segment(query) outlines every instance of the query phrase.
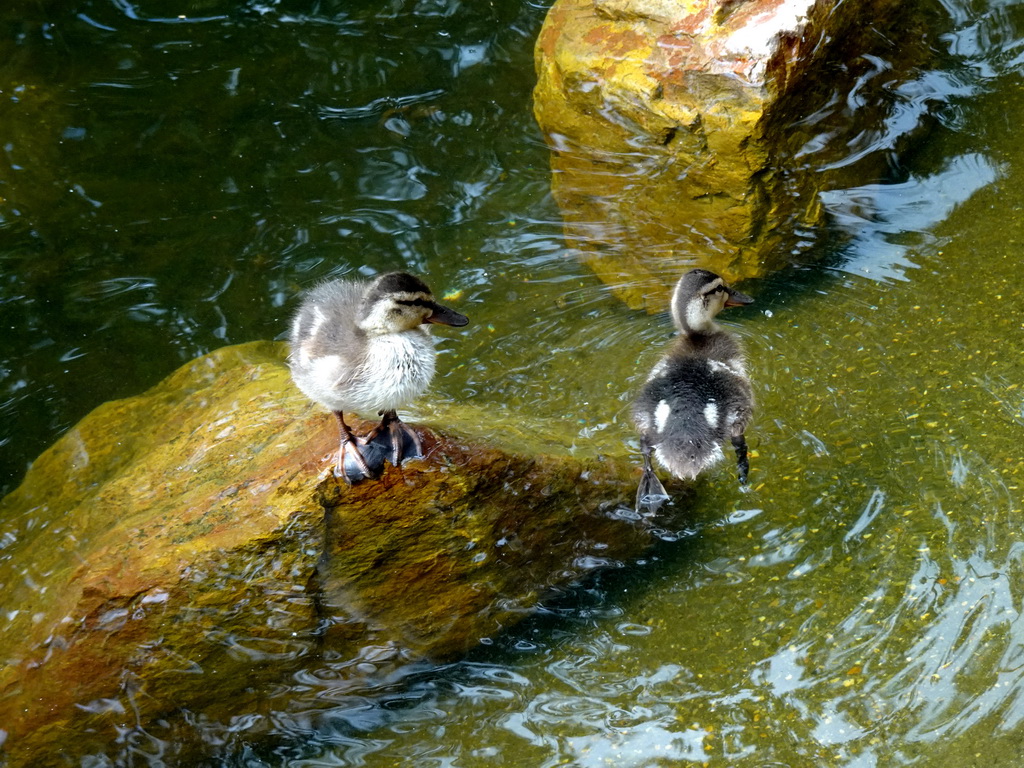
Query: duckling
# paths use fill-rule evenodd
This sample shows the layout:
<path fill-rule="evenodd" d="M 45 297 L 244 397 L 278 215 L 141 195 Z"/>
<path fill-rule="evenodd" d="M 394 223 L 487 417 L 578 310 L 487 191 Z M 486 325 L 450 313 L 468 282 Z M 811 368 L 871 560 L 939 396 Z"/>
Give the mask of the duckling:
<path fill-rule="evenodd" d="M 659 463 L 678 479 L 691 479 L 723 458 L 721 444 L 728 436 L 735 448 L 739 479 L 745 485 L 749 468 L 744 432 L 752 416 L 754 404 L 753 391 L 746 371 L 743 350 L 737 338 L 717 325 L 713 319 L 723 308 L 751 304 L 752 298 L 731 288 L 718 275 L 703 269 L 693 269 L 682 276 L 674 288 L 670 306 L 673 321 L 680 334 L 651 372 L 633 407 L 634 420 L 640 433 L 644 468 L 637 496 L 637 509 L 646 508 L 653 513 L 669 497 L 652 469 L 650 456 L 652 451 Z"/>
<path fill-rule="evenodd" d="M 469 318 L 435 301 L 426 283 L 411 274 L 396 272 L 382 275 L 371 281 L 330 280 L 313 288 L 305 297 L 292 321 L 289 362 L 293 381 L 307 397 L 331 410 L 338 422 L 340 438 L 335 474 L 352 483 L 380 474 L 385 456 L 397 467 L 404 458 L 422 455 L 418 434 L 400 420 L 395 410 L 422 394 L 434 376 L 436 352 L 427 324 L 441 324 L 459 327 L 467 325 Z M 377 412 L 383 419 L 366 437 L 356 438 L 344 419 L 344 411 Z"/>

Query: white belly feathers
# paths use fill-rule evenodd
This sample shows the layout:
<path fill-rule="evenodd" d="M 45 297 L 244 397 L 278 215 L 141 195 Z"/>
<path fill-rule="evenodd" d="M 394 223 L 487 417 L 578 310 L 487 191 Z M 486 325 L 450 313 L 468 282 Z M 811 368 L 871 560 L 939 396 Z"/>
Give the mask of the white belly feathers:
<path fill-rule="evenodd" d="M 297 385 L 310 399 L 319 402 L 336 411 L 350 411 L 369 416 L 385 410 L 393 410 L 405 405 L 423 393 L 434 375 L 436 354 L 432 337 L 423 331 L 379 336 L 368 340 L 365 357 L 357 370 L 351 371 L 339 355 L 308 356 L 304 350 L 299 351 L 299 365 L 293 367 L 293 376 Z"/>
<path fill-rule="evenodd" d="M 356 384 L 349 389 L 347 397 L 348 404 L 345 409 L 364 413 L 395 409 L 406 404 L 423 393 L 434 375 L 436 355 L 433 339 L 425 332 L 399 333 L 374 338 L 369 342 L 365 359 L 354 379 Z"/>

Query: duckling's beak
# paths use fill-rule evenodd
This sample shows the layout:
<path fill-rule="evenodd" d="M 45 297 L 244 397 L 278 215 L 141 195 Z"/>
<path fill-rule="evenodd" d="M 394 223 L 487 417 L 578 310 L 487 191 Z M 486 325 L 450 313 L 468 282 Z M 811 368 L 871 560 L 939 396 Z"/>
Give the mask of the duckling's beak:
<path fill-rule="evenodd" d="M 754 303 L 754 299 L 751 297 L 745 294 L 730 288 L 727 288 L 727 297 L 723 307 L 731 307 L 747 305 Z"/>
<path fill-rule="evenodd" d="M 441 324 L 449 326 L 459 327 L 467 325 L 469 321 L 467 317 L 449 308 L 439 304 L 432 302 L 429 305 L 432 311 L 430 315 L 425 318 L 424 323 Z"/>

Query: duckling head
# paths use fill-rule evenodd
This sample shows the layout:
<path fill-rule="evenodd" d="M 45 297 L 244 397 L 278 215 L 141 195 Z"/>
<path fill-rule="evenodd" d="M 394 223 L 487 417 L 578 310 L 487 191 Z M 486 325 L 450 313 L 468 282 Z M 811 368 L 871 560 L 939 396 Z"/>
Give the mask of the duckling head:
<path fill-rule="evenodd" d="M 710 271 L 698 268 L 685 273 L 677 283 L 673 292 L 671 303 L 671 313 L 676 327 L 684 334 L 710 332 L 716 329 L 714 318 L 725 307 L 744 305 L 754 303 L 752 298 L 728 286 L 721 277 Z"/>
<path fill-rule="evenodd" d="M 441 324 L 459 327 L 468 324 L 467 317 L 435 301 L 429 288 L 421 279 L 409 274 L 396 272 L 379 276 L 369 286 L 362 297 L 357 316 L 357 326 L 370 335 L 381 335 L 399 333 L 415 329 L 424 324 Z"/>

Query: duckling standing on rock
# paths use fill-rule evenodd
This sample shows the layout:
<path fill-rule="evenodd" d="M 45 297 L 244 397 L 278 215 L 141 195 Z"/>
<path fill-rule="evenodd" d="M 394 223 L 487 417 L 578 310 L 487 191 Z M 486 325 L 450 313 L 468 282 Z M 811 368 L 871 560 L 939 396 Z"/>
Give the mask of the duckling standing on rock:
<path fill-rule="evenodd" d="M 404 273 L 388 273 L 370 281 L 334 280 L 320 284 L 307 294 L 292 322 L 289 360 L 293 381 L 306 396 L 332 410 L 340 429 L 340 443 L 335 473 L 351 483 L 380 474 L 385 456 L 397 467 L 405 457 L 420 456 L 421 448 L 418 434 L 399 420 L 395 410 L 422 394 L 434 376 L 436 352 L 427 324 L 466 326 L 469 318 L 436 302 L 427 286 L 417 277 Z M 343 411 L 377 412 L 383 419 L 366 437 L 356 438 L 344 420 Z"/>
<path fill-rule="evenodd" d="M 644 469 L 637 495 L 637 509 L 645 508 L 653 512 L 669 498 L 651 465 L 650 455 L 652 451 L 660 464 L 679 479 L 694 479 L 702 471 L 723 458 L 721 444 L 728 436 L 735 448 L 740 482 L 745 484 L 749 467 L 744 431 L 752 416 L 754 402 L 752 388 L 745 369 L 743 352 L 738 339 L 715 324 L 714 317 L 725 307 L 750 304 L 754 299 L 731 288 L 717 275 L 704 269 L 694 269 L 684 274 L 675 287 L 671 301 L 671 314 L 680 335 L 652 370 L 634 405 L 634 420 L 640 432 Z"/>

